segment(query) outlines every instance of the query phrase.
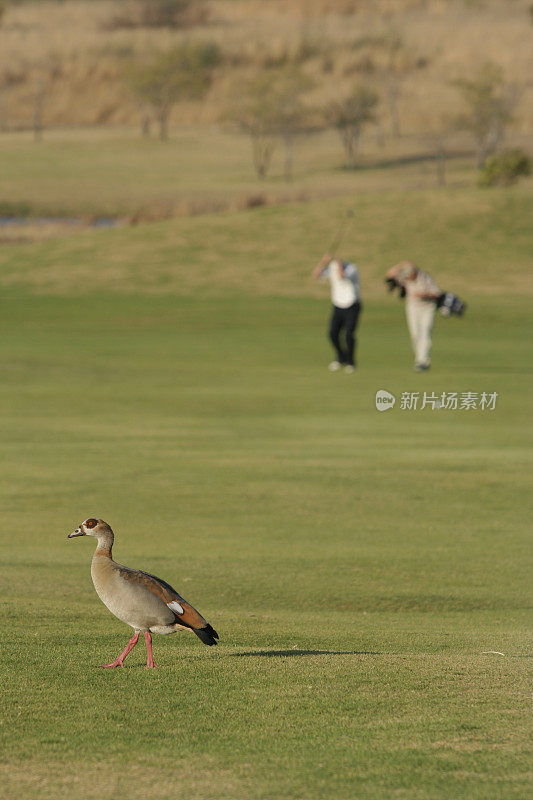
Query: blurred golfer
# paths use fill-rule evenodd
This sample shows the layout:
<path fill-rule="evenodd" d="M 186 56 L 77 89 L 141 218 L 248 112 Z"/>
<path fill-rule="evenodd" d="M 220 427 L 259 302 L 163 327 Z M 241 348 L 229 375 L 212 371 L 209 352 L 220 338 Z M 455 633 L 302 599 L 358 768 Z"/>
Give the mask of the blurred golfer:
<path fill-rule="evenodd" d="M 405 298 L 405 306 L 408 327 L 415 356 L 415 371 L 422 371 L 430 369 L 431 336 L 437 302 L 442 294 L 440 289 L 429 274 L 421 270 L 412 261 L 402 261 L 395 265 L 387 271 L 385 279 L 389 286 L 390 291 L 399 286 L 401 296 Z"/>
<path fill-rule="evenodd" d="M 345 262 L 326 253 L 313 271 L 312 276 L 320 280 L 329 280 L 333 307 L 329 327 L 329 337 L 335 350 L 336 358 L 329 365 L 329 371 L 337 371 L 344 367 L 345 371 L 350 373 L 355 370 L 355 333 L 361 308 L 358 268 L 353 263 Z"/>

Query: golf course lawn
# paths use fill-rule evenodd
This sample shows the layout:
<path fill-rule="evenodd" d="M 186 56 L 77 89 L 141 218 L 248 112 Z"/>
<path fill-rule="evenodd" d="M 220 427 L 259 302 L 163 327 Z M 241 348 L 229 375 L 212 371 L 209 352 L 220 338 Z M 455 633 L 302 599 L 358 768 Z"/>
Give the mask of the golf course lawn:
<path fill-rule="evenodd" d="M 512 291 L 465 292 L 469 306 L 464 319 L 436 319 L 432 371 L 415 375 L 402 306 L 396 297 L 369 295 L 361 320 L 357 373 L 328 373 L 327 294 L 268 292 L 268 273 L 248 292 L 249 251 L 271 246 L 276 210 L 260 209 L 233 269 L 241 270 L 241 291 L 226 290 L 211 264 L 209 291 L 148 291 L 101 282 L 101 291 L 69 283 L 67 272 L 98 250 L 94 274 L 119 261 L 125 238 L 167 248 L 171 230 L 187 238 L 187 220 L 6 249 L 4 263 L 12 273 L 20 252 L 22 278 L 3 289 L 1 302 L 2 514 L 2 708 L 0 774 L 3 798 L 80 799 L 246 800 L 457 800 L 523 800 L 528 794 L 528 546 L 531 413 L 531 302 L 513 277 Z M 107 611 L 94 592 L 89 570 L 94 540 L 65 538 L 88 516 L 102 517 L 115 529 L 115 560 L 160 575 L 195 605 L 220 634 L 220 646 L 207 649 L 194 635 L 154 636 L 155 670 L 147 670 L 142 640 L 121 669 L 103 671 L 97 666 L 118 656 L 131 631 Z M 402 392 L 498 393 L 494 410 L 401 409 Z M 474 232 L 480 241 L 491 236 L 495 264 L 510 260 L 508 230 L 495 231 L 491 215 Z M 39 293 L 35 274 L 54 263 L 66 276 Z M 381 414 L 374 406 L 379 388 L 397 396 L 395 408 Z M 300 231 L 306 206 L 289 206 L 279 212 L 288 231 L 292 214 Z M 467 263 L 478 285 L 486 253 L 469 252 Z M 458 253 L 465 230 L 452 227 L 446 247 Z M 203 222 L 219 236 L 221 217 Z M 463 272 L 458 281 L 462 293 L 470 278 Z M 224 217 L 237 230 L 241 216 Z"/>

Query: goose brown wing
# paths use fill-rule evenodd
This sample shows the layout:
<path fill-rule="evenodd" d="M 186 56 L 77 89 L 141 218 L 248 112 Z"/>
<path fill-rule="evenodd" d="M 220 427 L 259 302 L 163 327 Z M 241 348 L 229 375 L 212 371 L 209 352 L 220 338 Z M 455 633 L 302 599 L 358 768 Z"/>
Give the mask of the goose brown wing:
<path fill-rule="evenodd" d="M 121 566 L 120 571 L 121 575 L 127 580 L 132 580 L 148 589 L 154 594 L 159 597 L 176 616 L 176 622 L 194 630 L 206 627 L 208 623 L 196 609 L 191 605 L 169 584 L 165 581 L 155 576 L 140 570 L 134 570 Z"/>

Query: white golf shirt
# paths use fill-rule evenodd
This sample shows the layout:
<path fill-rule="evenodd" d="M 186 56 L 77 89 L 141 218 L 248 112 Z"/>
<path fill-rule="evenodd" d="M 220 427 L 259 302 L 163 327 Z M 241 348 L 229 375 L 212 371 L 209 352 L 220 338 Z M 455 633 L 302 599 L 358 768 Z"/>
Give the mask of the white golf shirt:
<path fill-rule="evenodd" d="M 359 274 L 356 265 L 352 263 L 344 263 L 344 277 L 339 277 L 337 264 L 337 260 L 333 259 L 323 270 L 321 274 L 321 279 L 330 281 L 331 294 L 331 298 L 333 305 L 339 308 L 348 308 L 360 299 Z"/>

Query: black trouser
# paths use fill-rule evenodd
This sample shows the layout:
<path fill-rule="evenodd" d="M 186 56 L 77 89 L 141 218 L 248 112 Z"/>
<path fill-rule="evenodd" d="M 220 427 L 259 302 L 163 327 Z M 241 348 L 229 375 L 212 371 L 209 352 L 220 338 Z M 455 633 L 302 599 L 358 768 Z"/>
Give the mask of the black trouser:
<path fill-rule="evenodd" d="M 337 360 L 342 364 L 355 365 L 354 357 L 355 343 L 355 330 L 357 326 L 359 315 L 362 307 L 360 302 L 356 301 L 353 305 L 347 308 L 340 308 L 334 305 L 330 322 L 329 331 L 329 337 L 335 349 L 337 356 Z M 345 347 L 343 347 L 339 338 L 341 331 L 344 331 Z"/>

